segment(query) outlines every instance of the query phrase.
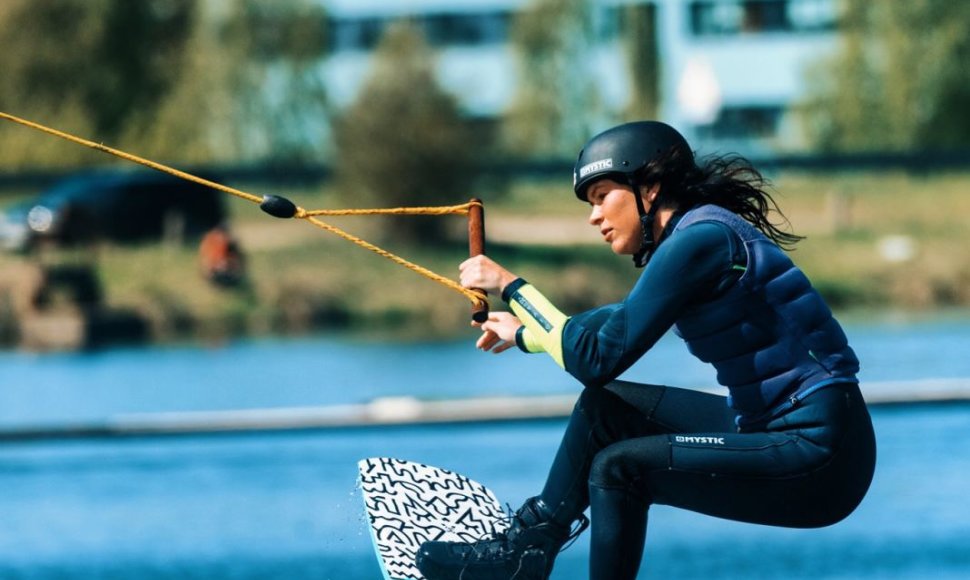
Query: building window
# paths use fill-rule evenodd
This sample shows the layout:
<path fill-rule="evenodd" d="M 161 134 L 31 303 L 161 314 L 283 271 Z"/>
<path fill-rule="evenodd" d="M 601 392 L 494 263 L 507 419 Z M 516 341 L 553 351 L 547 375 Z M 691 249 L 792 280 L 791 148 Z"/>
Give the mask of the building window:
<path fill-rule="evenodd" d="M 694 36 L 707 36 L 785 32 L 789 33 L 833 30 L 837 23 L 837 10 L 835 0 L 695 0 L 688 4 L 690 28 Z"/>
<path fill-rule="evenodd" d="M 721 109 L 717 118 L 713 123 L 696 127 L 700 138 L 713 140 L 760 139 L 776 137 L 785 110 L 783 106 L 771 105 L 763 106 L 747 106 L 725 107 Z"/>
<path fill-rule="evenodd" d="M 837 26 L 839 17 L 837 0 L 801 0 L 788 2 L 788 16 L 794 24 L 797 30 L 834 30 Z"/>
<path fill-rule="evenodd" d="M 436 14 L 419 17 L 416 21 L 422 26 L 429 41 L 436 46 L 469 46 L 504 43 L 507 39 L 511 18 L 511 13 L 498 13 L 472 14 L 465 13 L 457 14 Z"/>
<path fill-rule="evenodd" d="M 380 39 L 388 22 L 384 19 L 375 17 L 364 18 L 332 19 L 330 25 L 330 37 L 333 51 L 371 50 L 376 46 Z"/>
<path fill-rule="evenodd" d="M 623 6 L 606 6 L 601 8 L 594 15 L 593 23 L 594 31 L 594 38 L 600 42 L 610 42 L 620 37 L 624 22 L 625 10 L 629 7 Z"/>
<path fill-rule="evenodd" d="M 505 43 L 508 39 L 512 16 L 510 12 L 491 12 L 489 13 L 445 13 L 416 15 L 409 18 L 424 32 L 429 43 L 437 47 L 456 46 L 474 46 Z M 372 17 L 368 18 L 354 18 L 332 19 L 331 24 L 332 47 L 334 52 L 349 51 L 370 51 L 377 45 L 384 31 L 395 20 L 390 18 Z"/>

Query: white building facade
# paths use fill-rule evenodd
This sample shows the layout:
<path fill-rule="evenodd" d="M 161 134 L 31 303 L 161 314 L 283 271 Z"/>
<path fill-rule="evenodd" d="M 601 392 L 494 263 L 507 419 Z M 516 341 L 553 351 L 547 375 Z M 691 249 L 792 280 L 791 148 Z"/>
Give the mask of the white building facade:
<path fill-rule="evenodd" d="M 659 65 L 660 119 L 676 126 L 704 150 L 734 150 L 747 153 L 797 150 L 804 145 L 800 129 L 791 110 L 810 93 L 805 69 L 836 48 L 837 0 L 653 0 Z M 420 24 L 437 52 L 438 76 L 443 87 L 457 96 L 467 115 L 485 118 L 501 117 L 516 94 L 518 68 L 510 37 L 514 15 L 528 4 L 528 0 L 322 0 L 331 21 L 331 52 L 325 67 L 329 97 L 338 108 L 351 102 L 367 77 L 372 52 L 386 26 L 405 16 Z M 580 68 L 588 73 L 607 117 L 622 113 L 631 96 L 627 50 L 620 36 L 623 5 L 642 0 L 593 0 L 594 36 L 588 59 Z"/>
<path fill-rule="evenodd" d="M 797 150 L 805 146 L 799 122 L 792 110 L 811 93 L 807 70 L 834 52 L 837 41 L 837 0 L 659 0 L 658 28 L 661 60 L 662 117 L 691 134 L 693 138 L 709 147 L 761 151 Z"/>

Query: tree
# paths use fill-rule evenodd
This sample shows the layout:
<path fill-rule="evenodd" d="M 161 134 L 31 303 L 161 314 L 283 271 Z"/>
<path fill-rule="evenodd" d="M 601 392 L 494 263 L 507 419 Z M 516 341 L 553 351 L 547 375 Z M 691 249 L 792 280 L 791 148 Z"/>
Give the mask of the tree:
<path fill-rule="evenodd" d="M 456 99 L 441 89 L 435 78 L 433 54 L 419 30 L 413 24 L 403 21 L 389 27 L 376 49 L 372 68 L 356 101 L 336 120 L 334 130 L 336 171 L 348 192 L 347 201 L 357 207 L 367 207 L 454 204 L 469 199 L 468 190 L 475 176 L 475 163 L 478 153 L 476 142 L 460 112 Z M 427 221 L 409 217 L 394 221 L 394 235 L 412 240 L 432 240 L 441 238 L 443 219 Z"/>
<path fill-rule="evenodd" d="M 200 25 L 202 11 L 193 0 L 157 0 L 150 2 L 129 2 L 125 0 L 49 0 L 41 10 L 29 0 L 11 0 L 0 7 L 0 41 L 6 49 L 0 53 L 0 69 L 4 70 L 5 82 L 0 88 L 0 99 L 6 111 L 149 157 L 196 162 L 211 160 L 213 148 L 205 119 L 217 106 L 220 77 L 209 63 L 213 52 L 204 45 Z M 92 163 L 93 154 L 86 150 L 20 130 L 0 132 L 0 144 L 5 152 L 2 162 L 8 167 L 43 166 L 67 167 Z"/>
<path fill-rule="evenodd" d="M 593 8 L 590 0 L 533 0 L 527 8 L 516 15 L 513 25 L 512 38 L 519 62 L 518 92 L 503 124 L 504 139 L 509 151 L 535 156 L 573 156 L 588 138 L 600 112 L 593 84 L 590 56 L 593 34 Z"/>
<path fill-rule="evenodd" d="M 89 9 L 79 0 L 55 0 L 46 4 L 44 10 L 38 10 L 30 0 L 10 0 L 0 4 L 0 57 L 0 68 L 3 72 L 4 82 L 0 84 L 0 108 L 9 113 L 56 122 L 65 129 L 90 134 L 95 123 L 88 111 L 91 87 L 85 80 L 93 67 L 88 56 L 95 51 L 103 34 L 104 22 L 95 16 L 108 5 L 105 0 L 91 0 Z M 64 147 L 45 139 L 40 139 L 19 128 L 0 126 L 0 148 L 3 152 L 2 163 L 8 167 L 28 165 L 33 158 L 69 164 L 76 163 L 83 157 L 78 149 Z"/>
<path fill-rule="evenodd" d="M 970 99 L 970 37 L 965 33 L 970 25 L 970 7 L 967 3 L 918 0 L 899 2 L 892 0 L 845 0 L 841 24 L 841 48 L 835 57 L 821 62 L 811 73 L 810 82 L 816 89 L 804 108 L 808 136 L 818 149 L 845 151 L 876 150 L 893 151 L 964 148 L 970 146 L 970 112 L 965 105 Z"/>
<path fill-rule="evenodd" d="M 232 62 L 228 62 L 226 84 L 232 93 L 231 108 L 237 144 L 246 144 L 239 157 L 251 159 L 264 159 L 273 162 L 317 162 L 325 153 L 331 112 L 320 67 L 328 49 L 328 34 L 326 13 L 319 3 L 312 0 L 280 0 L 270 3 L 259 0 L 244 0 L 233 4 L 221 35 L 224 40 L 224 49 Z"/>
<path fill-rule="evenodd" d="M 321 156 L 328 113 L 321 77 L 317 68 L 326 49 L 326 19 L 323 10 L 313 0 L 282 0 L 273 4 L 248 0 L 227 4 L 187 0 L 45 0 L 42 10 L 28 0 L 7 0 L 0 5 L 0 70 L 4 70 L 4 83 L 0 84 L 0 106 L 3 110 L 150 157 L 180 163 L 247 160 L 308 160 Z M 1 163 L 7 167 L 80 165 L 89 160 L 85 150 L 6 127 L 0 133 Z"/>
<path fill-rule="evenodd" d="M 35 110 L 55 114 L 60 110 L 80 110 L 96 138 L 116 143 L 131 118 L 154 115 L 177 81 L 195 12 L 192 0 L 160 0 L 153 2 L 130 2 L 118 0 L 49 0 L 41 10 L 32 1 L 14 0 L 6 4 L 0 17 L 0 40 L 5 48 L 0 57 L 0 69 L 4 70 L 5 82 L 0 92 L 5 106 L 24 115 Z"/>
<path fill-rule="evenodd" d="M 631 97 L 624 117 L 631 121 L 657 118 L 660 95 L 659 79 L 660 67 L 657 42 L 656 21 L 657 7 L 652 3 L 632 3 L 622 8 L 624 16 L 622 21 L 623 37 L 626 48 L 630 71 L 631 89 Z"/>

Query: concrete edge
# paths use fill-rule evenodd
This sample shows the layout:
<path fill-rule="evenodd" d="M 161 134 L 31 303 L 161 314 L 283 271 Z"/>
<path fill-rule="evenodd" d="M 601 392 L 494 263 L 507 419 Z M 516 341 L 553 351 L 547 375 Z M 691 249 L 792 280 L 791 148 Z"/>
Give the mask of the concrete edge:
<path fill-rule="evenodd" d="M 23 441 L 57 439 L 102 438 L 334 429 L 527 421 L 567 418 L 571 412 L 578 394 L 540 396 L 471 398 L 454 400 L 422 400 L 412 397 L 387 397 L 360 404 L 307 407 L 156 413 L 120 414 L 104 420 L 83 423 L 0 428 L 0 441 Z M 931 380 L 863 384 L 863 391 L 870 406 L 958 403 L 970 402 L 970 379 L 934 379 Z M 703 389 L 707 392 L 719 392 L 723 390 Z"/>

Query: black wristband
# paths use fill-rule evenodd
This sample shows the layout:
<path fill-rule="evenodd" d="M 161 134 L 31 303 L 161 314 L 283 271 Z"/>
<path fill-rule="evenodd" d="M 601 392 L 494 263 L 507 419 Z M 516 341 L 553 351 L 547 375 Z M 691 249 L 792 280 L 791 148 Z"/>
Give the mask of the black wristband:
<path fill-rule="evenodd" d="M 510 283 L 503 289 L 502 294 L 502 300 L 507 303 L 511 300 L 511 298 L 519 288 L 529 283 L 521 277 L 516 279 Z"/>
<path fill-rule="evenodd" d="M 525 325 L 519 327 L 516 331 L 515 336 L 515 341 L 518 348 L 522 351 L 528 353 L 530 352 L 526 347 L 523 334 L 525 330 Z"/>

